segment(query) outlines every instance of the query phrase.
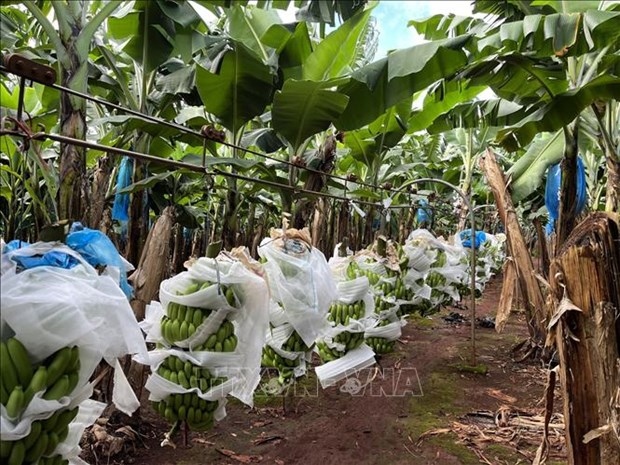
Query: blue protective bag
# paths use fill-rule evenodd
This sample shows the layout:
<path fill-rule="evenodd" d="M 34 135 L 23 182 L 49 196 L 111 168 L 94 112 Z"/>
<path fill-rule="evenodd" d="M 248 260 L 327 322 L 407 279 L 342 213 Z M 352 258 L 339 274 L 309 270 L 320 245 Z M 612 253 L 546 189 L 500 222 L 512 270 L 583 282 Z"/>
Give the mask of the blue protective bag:
<path fill-rule="evenodd" d="M 80 223 L 74 223 L 71 227 L 70 233 L 67 236 L 65 241 L 68 246 L 82 255 L 89 264 L 94 267 L 101 265 L 107 265 L 117 267 L 120 271 L 120 280 L 119 285 L 125 294 L 129 299 L 133 294 L 133 289 L 127 280 L 127 273 L 124 262 L 113 243 L 105 234 L 100 231 L 83 227 Z"/>
<path fill-rule="evenodd" d="M 416 213 L 416 218 L 418 225 L 423 224 L 421 223 L 430 224 L 432 221 L 432 213 L 431 209 L 428 205 L 427 199 L 420 199 L 418 203 L 419 207 Z"/>
<path fill-rule="evenodd" d="M 459 236 L 462 242 L 463 247 L 467 248 L 471 248 L 471 235 L 472 231 L 471 230 L 464 230 L 459 233 Z M 482 231 L 475 231 L 474 248 L 478 249 L 482 243 L 486 242 L 486 233 Z"/>
<path fill-rule="evenodd" d="M 12 260 L 17 263 L 20 268 L 29 269 L 42 266 L 52 266 L 66 269 L 70 269 L 79 264 L 78 260 L 73 257 L 62 252 L 54 251 L 50 251 L 43 255 L 31 256 L 13 256 Z"/>
<path fill-rule="evenodd" d="M 122 222 L 125 222 L 129 220 L 129 211 L 130 197 L 128 193 L 118 193 L 119 191 L 128 187 L 131 183 L 133 164 L 132 159 L 128 157 L 124 157 L 121 162 L 117 177 L 116 192 L 112 210 L 112 219 Z"/>
<path fill-rule="evenodd" d="M 561 182 L 561 168 L 559 162 L 548 169 L 545 192 L 545 204 L 549 214 L 549 219 L 545 229 L 548 236 L 554 232 L 555 222 L 559 217 L 560 192 Z M 585 168 L 581 156 L 577 157 L 577 181 L 576 204 L 575 213 L 579 214 L 584 210 L 586 203 L 586 187 L 587 189 Z"/>
<path fill-rule="evenodd" d="M 5 253 L 11 252 L 18 249 L 26 247 L 30 245 L 28 242 L 19 240 L 20 239 L 15 239 L 10 241 L 4 246 L 4 247 L 2 251 L 3 255 Z"/>
<path fill-rule="evenodd" d="M 79 264 L 78 260 L 71 256 L 59 251 L 50 251 L 42 255 L 24 256 L 15 255 L 11 257 L 11 260 L 15 262 L 19 268 L 28 269 L 43 266 L 50 266 L 69 269 Z M 7 243 L 2 251 L 3 254 L 16 250 L 28 247 L 32 244 L 15 239 Z"/>

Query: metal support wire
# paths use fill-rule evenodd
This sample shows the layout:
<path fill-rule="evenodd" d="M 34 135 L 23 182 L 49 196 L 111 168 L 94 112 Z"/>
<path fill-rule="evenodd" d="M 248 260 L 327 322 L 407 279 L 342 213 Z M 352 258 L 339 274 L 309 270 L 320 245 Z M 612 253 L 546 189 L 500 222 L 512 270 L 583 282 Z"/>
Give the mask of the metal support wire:
<path fill-rule="evenodd" d="M 360 200 L 323 192 L 318 192 L 292 186 L 271 181 L 264 180 L 216 169 L 209 171 L 203 166 L 162 158 L 147 154 L 120 148 L 113 147 L 60 135 L 50 134 L 42 132 L 28 134 L 15 130 L 0 130 L 0 136 L 4 135 L 8 135 L 20 137 L 30 140 L 43 140 L 47 139 L 66 144 L 71 144 L 89 149 L 97 150 L 111 154 L 128 156 L 143 161 L 151 162 L 156 164 L 178 168 L 208 175 L 219 175 L 272 187 L 289 190 L 295 193 L 301 193 L 321 197 L 330 198 L 342 201 L 351 201 L 363 205 L 367 205 L 377 207 L 383 206 L 379 203 Z M 393 208 L 411 208 L 411 205 L 398 205 Z"/>
<path fill-rule="evenodd" d="M 198 137 L 206 143 L 206 140 L 212 140 L 223 145 L 273 161 L 305 170 L 312 173 L 323 175 L 330 178 L 346 182 L 348 178 L 328 173 L 305 166 L 300 166 L 287 160 L 282 160 L 254 150 L 236 145 L 219 139 L 213 139 L 201 131 L 197 131 L 182 125 L 160 118 L 149 115 L 136 110 L 130 109 L 103 99 L 74 90 L 64 86 L 53 83 L 40 83 L 58 91 L 67 93 L 84 99 L 140 118 L 147 121 L 164 126 Z M 361 181 L 353 181 L 358 185 L 374 189 L 392 192 L 396 194 L 398 190 L 390 188 L 386 188 Z M 15 70 L 10 70 L 3 65 L 0 65 L 0 71 L 18 75 Z M 20 76 L 23 84 L 24 77 Z"/>

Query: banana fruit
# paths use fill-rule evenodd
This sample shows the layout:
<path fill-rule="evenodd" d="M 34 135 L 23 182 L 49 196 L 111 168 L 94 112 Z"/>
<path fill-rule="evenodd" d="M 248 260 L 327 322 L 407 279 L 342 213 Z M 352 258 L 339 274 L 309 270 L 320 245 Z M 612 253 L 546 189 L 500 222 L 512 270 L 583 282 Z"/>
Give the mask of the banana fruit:
<path fill-rule="evenodd" d="M 365 304 L 363 300 L 359 300 L 359 301 L 349 304 L 341 302 L 337 302 L 331 305 L 327 317 L 328 320 L 336 325 L 342 325 L 347 326 L 351 320 L 359 320 L 363 318 L 365 314 Z"/>
<path fill-rule="evenodd" d="M 32 423 L 29 435 L 17 441 L 0 441 L 0 457 L 3 463 L 10 465 L 35 464 L 40 465 L 65 465 L 70 462 L 59 455 L 51 456 L 58 445 L 68 437 L 69 425 L 77 415 L 79 407 L 56 411 L 52 416 L 44 420 L 37 420 Z"/>
<path fill-rule="evenodd" d="M 57 400 L 70 394 L 75 388 L 79 379 L 80 360 L 78 347 L 65 347 L 59 350 L 38 366 L 33 366 L 27 351 L 23 345 L 17 338 L 14 337 L 0 343 L 0 402 L 6 407 L 7 415 L 12 419 L 19 419 L 22 413 L 28 406 L 35 394 L 44 391 L 42 398 L 48 400 Z"/>
<path fill-rule="evenodd" d="M 171 345 L 190 338 L 215 309 L 207 309 L 187 306 L 174 302 L 170 302 L 167 307 L 167 311 L 160 324 L 163 338 Z M 235 351 L 238 343 L 237 337 L 234 333 L 234 326 L 231 320 L 225 320 L 215 333 L 209 336 L 203 344 L 192 348 L 196 351 L 206 351 L 229 352 Z M 225 297 L 229 305 L 234 307 L 237 303 L 237 298 L 232 287 L 221 285 L 220 290 Z M 206 282 L 201 285 L 195 283 L 189 286 L 181 295 L 186 295 L 218 285 L 210 282 Z"/>
<path fill-rule="evenodd" d="M 215 401 L 207 401 L 198 396 L 197 392 L 188 392 L 181 394 L 171 394 L 166 399 L 153 403 L 153 408 L 169 422 L 186 421 L 193 430 L 202 431 L 210 429 L 213 425 L 213 414 L 219 403 Z M 194 365 L 175 356 L 168 356 L 157 369 L 158 374 L 169 381 L 180 385 L 186 389 L 197 388 L 204 393 L 224 382 L 226 378 L 214 376 L 208 369 Z"/>
<path fill-rule="evenodd" d="M 324 341 L 320 341 L 316 344 L 319 355 L 322 362 L 325 363 L 335 360 L 342 357 L 345 353 L 329 347 Z"/>
<path fill-rule="evenodd" d="M 374 352 L 381 355 L 389 353 L 394 351 L 395 341 L 389 341 L 384 338 L 374 337 L 370 337 L 365 340 L 366 344 L 372 348 Z"/>
<path fill-rule="evenodd" d="M 57 400 L 72 393 L 79 381 L 80 361 L 79 347 L 63 347 L 36 366 L 31 362 L 27 349 L 15 336 L 5 341 L 0 342 L 0 402 L 5 406 L 8 417 L 13 420 L 18 421 L 36 394 L 42 392 L 42 398 L 46 400 Z M 55 411 L 49 418 L 32 422 L 29 435 L 17 441 L 0 441 L 0 455 L 1 463 L 9 465 L 35 464 L 40 465 L 65 465 L 69 462 L 60 455 L 51 456 L 58 444 L 65 440 L 69 431 L 69 425 L 78 413 L 78 407 Z"/>

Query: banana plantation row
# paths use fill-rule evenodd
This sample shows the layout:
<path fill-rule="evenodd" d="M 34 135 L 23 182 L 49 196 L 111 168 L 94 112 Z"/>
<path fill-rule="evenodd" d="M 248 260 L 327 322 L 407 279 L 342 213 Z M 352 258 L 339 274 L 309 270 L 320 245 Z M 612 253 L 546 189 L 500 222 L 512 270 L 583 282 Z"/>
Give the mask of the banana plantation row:
<path fill-rule="evenodd" d="M 425 42 L 378 56 L 380 2 L 323 0 L 55 1 L 4 2 L 0 7 L 0 183 L 0 234 L 8 245 L 2 261 L 2 356 L 9 368 L 2 375 L 2 457 L 12 463 L 53 463 L 75 455 L 76 436 L 99 416 L 102 406 L 91 400 L 87 380 L 102 359 L 115 367 L 123 354 L 138 354 L 136 360 L 154 369 L 146 386 L 164 417 L 206 427 L 224 415 L 223 399 L 230 394 L 249 403 L 259 373 L 237 373 L 251 344 L 252 366 L 272 366 L 283 385 L 303 374 L 305 355 L 314 348 L 325 364 L 316 371 L 323 383 L 333 382 L 341 368 L 367 363 L 374 353 L 389 352 L 407 312 L 427 313 L 468 293 L 467 258 L 456 230 L 505 231 L 507 259 L 501 311 L 508 316 L 515 284 L 523 298 L 533 354 L 559 352 L 570 464 L 620 463 L 620 416 L 612 387 L 620 384 L 620 252 L 617 245 L 620 190 L 620 26 L 618 2 L 472 1 L 472 16 L 438 15 L 407 23 Z M 133 392 L 142 386 L 119 375 L 114 397 L 116 408 L 129 413 L 139 406 Z M 268 296 L 261 304 L 263 320 L 252 322 L 247 295 Z M 475 283 L 480 288 L 496 263 L 478 262 Z M 60 332 L 82 338 L 77 362 Z M 310 284 L 321 304 L 314 307 L 296 294 Z M 306 262 L 314 260 L 324 281 L 307 279 Z M 5 317 L 5 295 L 14 297 L 14 318 Z M 266 243 L 269 232 L 282 226 L 284 217 L 289 224 Z M 147 354 L 141 330 L 156 348 Z M 206 389 L 220 397 L 185 395 Z M 290 8 L 296 12 L 292 23 L 281 19 Z M 577 341 L 606 341 L 606 349 Z M 270 325 L 270 331 L 249 331 L 252 326 Z M 32 317 L 45 308 L 50 320 Z M 80 311 L 86 303 L 92 306 L 87 319 Z M 182 273 L 189 257 L 205 257 L 194 262 Z M 115 321 L 107 308 L 121 308 Z M 490 234 L 480 250 L 495 243 Z M 212 252 L 221 241 L 225 254 Z M 449 245 L 439 237 L 455 237 Z"/>
<path fill-rule="evenodd" d="M 112 402 L 121 411 L 130 415 L 141 405 L 117 358 L 131 354 L 135 362 L 150 367 L 145 387 L 155 408 L 177 431 L 179 422 L 186 422 L 191 430 L 205 431 L 226 417 L 226 399 L 230 395 L 253 407 L 254 393 L 266 369 L 275 369 L 282 390 L 305 374 L 315 352 L 322 363 L 314 369 L 323 387 L 331 386 L 353 372 L 375 364 L 375 355 L 391 352 L 409 313 L 426 315 L 461 299 L 460 294 L 468 292 L 469 254 L 457 235 L 451 244 L 423 229 L 415 230 L 402 246 L 383 240 L 384 256 L 369 248 L 355 254 L 346 249 L 328 260 L 312 245 L 307 230 L 276 230 L 260 244 L 261 263 L 252 259 L 245 248 L 222 252 L 215 258 L 202 257 L 186 263 L 188 270 L 160 283 L 159 300 L 148 304 L 144 320 L 137 322 L 127 299 L 126 266 L 105 234 L 76 225 L 64 244 L 41 242 L 31 245 L 18 241 L 3 245 L 2 316 L 3 340 L 0 344 L 0 384 L 2 433 L 0 456 L 10 465 L 78 462 L 80 436 L 102 413 L 107 404 L 92 400 L 94 371 L 103 360 L 115 368 Z M 478 242 L 477 294 L 503 263 L 503 236 L 484 235 Z M 101 276 L 94 267 L 108 266 Z M 148 352 L 141 329 L 152 349 Z"/>

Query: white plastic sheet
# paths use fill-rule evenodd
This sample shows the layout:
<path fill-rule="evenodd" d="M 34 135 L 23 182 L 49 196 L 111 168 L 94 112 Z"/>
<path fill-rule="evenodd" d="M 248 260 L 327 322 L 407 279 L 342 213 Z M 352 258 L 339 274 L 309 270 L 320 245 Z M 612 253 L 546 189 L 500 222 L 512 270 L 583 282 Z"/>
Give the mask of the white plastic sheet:
<path fill-rule="evenodd" d="M 260 362 L 269 320 L 269 292 L 265 280 L 249 270 L 239 261 L 220 255 L 218 259 L 202 258 L 193 263 L 189 270 L 163 282 L 160 287 L 160 299 L 162 303 L 153 302 L 146 308 L 145 321 L 140 323 L 147 336 L 148 341 L 168 345 L 161 336 L 160 322 L 165 313 L 164 309 L 171 301 L 185 305 L 213 310 L 209 317 L 197 328 L 195 335 L 174 345 L 190 350 L 184 351 L 173 348 L 156 350 L 149 353 L 149 363 L 154 371 L 165 357 L 172 354 L 230 378 L 230 394 L 249 406 L 253 406 L 253 394 L 260 380 Z M 227 317 L 233 322 L 238 343 L 233 352 L 194 351 L 193 347 L 200 345 L 211 334 L 217 330 Z M 231 307 L 216 284 L 188 295 L 177 295 L 194 282 L 203 283 L 207 281 L 233 287 L 237 302 L 235 307 Z M 162 388 L 157 382 L 158 375 L 152 374 L 147 383 L 147 387 Z M 171 382 L 165 382 L 162 387 L 170 387 Z"/>
<path fill-rule="evenodd" d="M 124 294 L 113 277 L 101 275 L 76 252 L 60 243 L 40 243 L 4 254 L 3 259 L 9 259 L 14 256 L 31 256 L 55 250 L 75 257 L 80 264 L 70 269 L 44 266 L 25 270 L 17 274 L 15 266 L 5 268 L 0 285 L 0 300 L 2 311 L 0 318 L 1 337 L 5 339 L 15 335 L 27 349 L 33 362 L 40 362 L 64 347 L 78 346 L 80 354 L 80 373 L 78 385 L 74 391 L 64 402 L 68 405 L 75 405 L 78 398 L 88 392 L 87 398 L 93 390 L 88 381 L 102 358 L 114 368 L 118 359 L 128 354 L 133 354 L 138 362 L 145 363 L 148 359 L 145 342 L 133 312 Z M 47 409 L 49 414 L 65 404 L 42 406 L 36 402 L 24 412 L 18 425 L 12 424 L 3 410 L 2 438 L 10 432 L 13 438 L 25 437 L 24 424 L 29 430 L 31 422 L 38 417 L 31 409 Z M 124 412 L 130 414 L 130 408 L 136 407 L 135 394 L 127 388 L 125 375 L 122 370 L 115 373 L 113 400 Z"/>
<path fill-rule="evenodd" d="M 360 345 L 362 346 L 348 352 L 342 357 L 338 359 L 316 367 L 315 371 L 323 389 L 335 384 L 339 381 L 354 374 L 358 371 L 369 367 L 376 363 L 373 350 L 365 344 Z"/>
<path fill-rule="evenodd" d="M 290 323 L 309 348 L 326 328 L 326 322 L 324 316 L 332 301 L 336 299 L 337 291 L 330 269 L 324 256 L 318 249 L 310 248 L 302 249 L 309 246 L 302 241 L 265 238 L 258 249 L 259 255 L 268 260 L 264 265 L 267 275 L 272 298 L 282 305 Z M 300 253 L 287 253 L 282 245 L 288 241 L 295 241 L 300 243 Z"/>

